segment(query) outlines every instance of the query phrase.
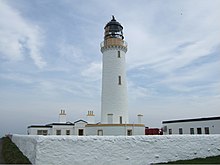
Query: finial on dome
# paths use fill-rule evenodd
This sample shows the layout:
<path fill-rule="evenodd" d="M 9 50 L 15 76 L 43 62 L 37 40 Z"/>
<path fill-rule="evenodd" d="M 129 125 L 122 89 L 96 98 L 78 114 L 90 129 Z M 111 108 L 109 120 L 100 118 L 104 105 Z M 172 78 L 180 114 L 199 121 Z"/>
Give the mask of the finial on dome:
<path fill-rule="evenodd" d="M 112 21 L 116 21 L 116 20 L 113 14 L 112 16 Z"/>

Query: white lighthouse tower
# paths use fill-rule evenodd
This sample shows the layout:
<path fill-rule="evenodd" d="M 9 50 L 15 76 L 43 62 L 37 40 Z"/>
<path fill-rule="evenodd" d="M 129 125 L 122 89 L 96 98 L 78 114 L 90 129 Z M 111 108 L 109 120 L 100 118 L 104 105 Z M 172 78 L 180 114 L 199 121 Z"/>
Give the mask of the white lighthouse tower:
<path fill-rule="evenodd" d="M 64 110 L 61 110 L 60 117 L 60 122 L 56 123 L 48 124 L 44 126 L 34 125 L 28 127 L 28 133 L 35 135 L 37 134 L 42 135 L 52 134 L 50 135 L 70 135 L 103 136 L 122 136 L 145 135 L 145 126 L 142 122 L 143 115 L 139 114 L 138 117 L 138 123 L 129 124 L 128 115 L 128 106 L 127 89 L 126 76 L 125 59 L 125 55 L 127 51 L 127 45 L 124 39 L 123 32 L 123 28 L 121 24 L 112 16 L 112 20 L 105 25 L 104 41 L 101 44 L 101 51 L 103 54 L 102 86 L 101 111 L 101 122 L 95 123 L 95 116 L 93 111 L 88 111 L 87 117 L 87 121 L 81 120 L 75 121 L 74 123 L 66 122 L 66 114 Z"/>
<path fill-rule="evenodd" d="M 112 20 L 105 25 L 104 41 L 101 44 L 101 51 L 103 55 L 103 59 L 102 82 L 102 87 L 101 110 L 101 124 L 128 124 L 129 120 L 128 119 L 128 107 L 126 75 L 125 60 L 125 55 L 127 51 L 127 44 L 124 40 L 123 32 L 123 28 L 121 24 L 112 16 Z"/>

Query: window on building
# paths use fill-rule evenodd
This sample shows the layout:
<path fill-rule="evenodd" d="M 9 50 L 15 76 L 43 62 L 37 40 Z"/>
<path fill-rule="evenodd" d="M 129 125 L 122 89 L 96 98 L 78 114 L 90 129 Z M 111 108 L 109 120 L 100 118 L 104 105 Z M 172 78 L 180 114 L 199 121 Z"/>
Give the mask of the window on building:
<path fill-rule="evenodd" d="M 205 128 L 205 134 L 210 134 L 209 131 L 209 127 L 205 127 L 204 130 Z"/>
<path fill-rule="evenodd" d="M 47 135 L 48 133 L 48 131 L 47 130 L 43 130 L 43 135 Z"/>
<path fill-rule="evenodd" d="M 201 128 L 197 128 L 197 134 L 202 134 L 202 129 Z"/>
<path fill-rule="evenodd" d="M 119 117 L 120 123 L 121 125 L 122 123 L 122 116 Z"/>
<path fill-rule="evenodd" d="M 171 136 L 172 133 L 172 129 L 169 129 L 168 131 Z"/>
<path fill-rule="evenodd" d="M 84 134 L 84 130 L 83 129 L 79 129 L 78 131 L 78 135 L 81 136 L 85 135 Z"/>
<path fill-rule="evenodd" d="M 37 130 L 37 135 L 47 135 L 48 133 L 48 131 L 46 130 Z"/>
<path fill-rule="evenodd" d="M 70 130 L 66 130 L 66 135 L 70 135 Z"/>
<path fill-rule="evenodd" d="M 103 136 L 103 130 L 98 130 L 97 133 L 98 136 Z"/>
<path fill-rule="evenodd" d="M 121 76 L 118 76 L 118 84 L 121 85 L 122 84 L 121 81 Z"/>
<path fill-rule="evenodd" d="M 61 135 L 61 130 L 56 130 L 56 135 Z"/>
<path fill-rule="evenodd" d="M 119 50 L 118 52 L 118 58 L 120 58 L 121 57 L 120 52 Z"/>
<path fill-rule="evenodd" d="M 127 136 L 132 136 L 132 130 L 130 129 L 128 130 L 127 131 Z"/>
<path fill-rule="evenodd" d="M 42 130 L 37 130 L 37 135 L 43 135 L 43 134 Z"/>
<path fill-rule="evenodd" d="M 179 128 L 179 134 L 183 134 L 183 129 L 181 128 Z"/>
<path fill-rule="evenodd" d="M 194 128 L 190 128 L 190 134 L 194 134 Z"/>

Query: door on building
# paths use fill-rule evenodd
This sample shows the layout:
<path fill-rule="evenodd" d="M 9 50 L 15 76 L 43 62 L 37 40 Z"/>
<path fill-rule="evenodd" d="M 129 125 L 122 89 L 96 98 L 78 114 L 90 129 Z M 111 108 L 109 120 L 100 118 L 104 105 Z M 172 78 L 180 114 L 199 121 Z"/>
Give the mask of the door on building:
<path fill-rule="evenodd" d="M 83 136 L 84 134 L 84 129 L 78 129 L 78 134 L 79 136 Z"/>
<path fill-rule="evenodd" d="M 128 131 L 127 129 L 127 134 L 128 136 L 132 136 L 132 130 L 130 128 Z"/>
<path fill-rule="evenodd" d="M 103 136 L 103 130 L 98 130 L 97 133 L 98 136 Z"/>

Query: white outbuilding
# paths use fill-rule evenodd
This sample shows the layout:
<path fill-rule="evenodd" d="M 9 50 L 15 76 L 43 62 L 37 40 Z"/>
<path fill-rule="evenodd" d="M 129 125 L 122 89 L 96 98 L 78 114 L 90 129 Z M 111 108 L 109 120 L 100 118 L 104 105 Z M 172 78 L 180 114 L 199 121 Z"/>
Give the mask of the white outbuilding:
<path fill-rule="evenodd" d="M 163 129 L 163 133 L 164 135 L 179 134 L 220 134 L 220 116 L 216 116 L 218 117 L 208 117 L 200 118 L 184 119 L 176 120 L 162 121 Z"/>

